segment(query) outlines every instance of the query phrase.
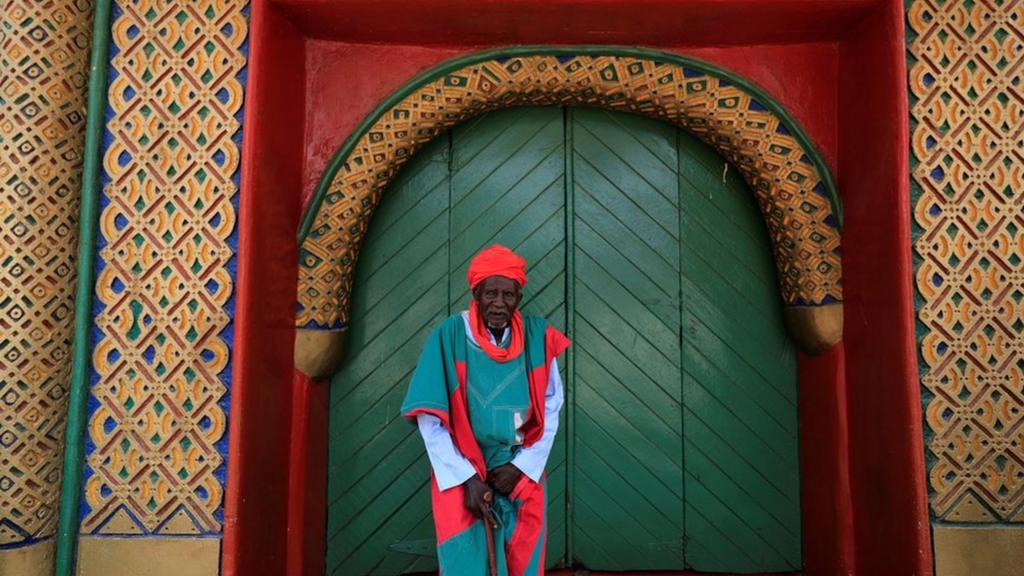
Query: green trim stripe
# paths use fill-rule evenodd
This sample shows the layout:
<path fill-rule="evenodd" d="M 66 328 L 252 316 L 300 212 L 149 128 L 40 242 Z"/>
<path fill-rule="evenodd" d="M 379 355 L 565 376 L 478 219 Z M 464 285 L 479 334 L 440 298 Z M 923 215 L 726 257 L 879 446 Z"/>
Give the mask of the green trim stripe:
<path fill-rule="evenodd" d="M 401 87 L 379 105 L 358 125 L 333 156 L 317 186 L 312 200 L 306 208 L 298 233 L 298 241 L 301 245 L 310 231 L 332 181 L 360 139 L 383 114 L 421 87 L 464 67 L 491 60 L 514 57 L 575 55 L 631 57 L 669 63 L 703 72 L 728 81 L 754 96 L 758 102 L 780 118 L 785 126 L 801 145 L 817 169 L 827 190 L 838 227 L 842 229 L 842 206 L 831 172 L 820 153 L 798 123 L 785 108 L 763 90 L 749 81 L 729 71 L 696 59 L 652 49 L 611 46 L 521 46 L 502 48 L 479 52 L 447 61 L 418 75 Z"/>
<path fill-rule="evenodd" d="M 565 298 L 566 316 L 566 335 L 571 339 L 576 338 L 575 319 L 575 282 L 568 280 L 575 278 L 575 194 L 573 132 L 573 109 L 568 107 L 564 110 L 564 161 L 565 225 L 565 270 L 567 281 Z M 565 355 L 566 386 L 564 386 L 565 426 L 564 434 L 566 439 L 566 472 L 567 478 L 565 494 L 566 502 L 565 512 L 566 542 L 565 557 L 570 560 L 575 559 L 576 549 L 575 537 L 573 528 L 575 512 L 572 499 L 576 481 L 575 469 L 576 455 L 575 435 L 576 431 L 575 410 L 576 403 L 575 386 L 575 348 L 570 346 Z"/>
<path fill-rule="evenodd" d="M 97 0 L 95 7 L 90 69 L 80 211 L 78 258 L 78 270 L 75 301 L 75 330 L 73 348 L 73 364 L 69 390 L 68 409 L 55 573 L 56 576 L 71 576 L 74 569 L 78 532 L 79 510 L 81 496 L 84 446 L 83 439 L 86 415 L 91 348 L 89 336 L 94 288 L 94 265 L 98 216 L 100 157 L 107 99 L 107 77 L 108 55 L 111 38 L 110 20 L 112 0 Z"/>

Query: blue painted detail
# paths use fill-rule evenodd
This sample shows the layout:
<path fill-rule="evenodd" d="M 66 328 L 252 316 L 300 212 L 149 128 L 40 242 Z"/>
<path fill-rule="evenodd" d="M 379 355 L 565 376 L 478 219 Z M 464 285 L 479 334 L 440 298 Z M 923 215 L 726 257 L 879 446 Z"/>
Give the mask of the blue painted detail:
<path fill-rule="evenodd" d="M 38 538 L 33 537 L 15 524 L 6 519 L 0 522 L 0 528 L 13 534 L 17 534 L 18 542 L 10 544 L 0 545 L 0 551 L 14 550 L 39 544 L 52 540 L 53 536 Z"/>

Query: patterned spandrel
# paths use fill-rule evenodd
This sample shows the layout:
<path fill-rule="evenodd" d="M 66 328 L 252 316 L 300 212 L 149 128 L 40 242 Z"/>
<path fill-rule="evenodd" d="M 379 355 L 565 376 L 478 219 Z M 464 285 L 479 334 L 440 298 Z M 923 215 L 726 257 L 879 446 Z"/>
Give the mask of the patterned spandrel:
<path fill-rule="evenodd" d="M 0 3 L 0 545 L 20 544 L 54 534 L 59 499 L 72 335 L 79 202 L 88 62 L 93 4 L 91 0 L 5 0 Z"/>
<path fill-rule="evenodd" d="M 1021 309 L 1024 298 L 1024 217 L 1021 210 L 1024 162 L 1024 88 L 1020 85 L 1024 56 L 1024 3 L 915 0 L 908 8 L 912 138 L 915 221 L 918 229 L 914 247 L 917 257 L 916 284 L 920 299 L 918 309 L 931 509 L 938 520 L 959 522 L 1024 521 L 1024 316 Z"/>
<path fill-rule="evenodd" d="M 806 151 L 780 118 L 746 90 L 720 77 L 670 63 L 625 56 L 515 56 L 472 64 L 422 86 L 381 115 L 357 143 L 332 180 L 300 253 L 297 324 L 301 327 L 335 327 L 346 323 L 353 274 L 359 248 L 375 205 L 401 166 L 425 143 L 461 121 L 487 111 L 508 106 L 549 105 L 593 106 L 642 114 L 680 126 L 712 145 L 743 174 L 759 202 L 772 237 L 784 302 L 791 305 L 815 305 L 842 300 L 839 232 L 824 180 Z"/>
<path fill-rule="evenodd" d="M 220 532 L 227 428 L 226 404 L 232 324 L 237 175 L 240 158 L 240 115 L 243 99 L 242 71 L 246 64 L 247 4 L 239 0 L 202 0 L 194 2 L 135 0 L 115 2 L 112 24 L 111 69 L 108 96 L 107 144 L 103 153 L 104 175 L 97 270 L 91 410 L 89 415 L 82 532 L 105 534 L 192 534 Z"/>

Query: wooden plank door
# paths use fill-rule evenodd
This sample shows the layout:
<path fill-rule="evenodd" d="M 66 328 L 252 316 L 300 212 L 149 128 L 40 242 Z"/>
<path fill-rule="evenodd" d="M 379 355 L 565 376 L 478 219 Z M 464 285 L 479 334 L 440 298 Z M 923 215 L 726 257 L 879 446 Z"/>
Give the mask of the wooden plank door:
<path fill-rule="evenodd" d="M 395 574 L 436 570 L 435 545 L 428 486 L 429 466 L 419 434 L 397 413 L 423 343 L 432 328 L 449 315 L 468 307 L 469 295 L 465 279 L 469 258 L 482 247 L 500 241 L 528 258 L 530 284 L 523 306 L 524 312 L 545 316 L 555 325 L 565 329 L 565 171 L 563 110 L 557 108 L 526 108 L 499 111 L 462 125 L 431 144 L 411 160 L 388 191 L 372 221 L 356 271 L 347 354 L 341 370 L 332 381 L 329 436 L 327 573 L 350 576 Z M 565 555 L 566 505 L 565 433 L 555 443 L 549 462 L 549 565 L 561 564 Z"/>
<path fill-rule="evenodd" d="M 572 184 L 574 276 L 572 285 L 574 306 L 574 420 L 573 535 L 575 555 L 584 566 L 605 570 L 683 569 L 683 471 L 680 324 L 680 256 L 676 130 L 673 126 L 638 117 L 589 109 L 572 110 L 573 174 Z"/>
<path fill-rule="evenodd" d="M 521 305 L 523 313 L 542 316 L 559 329 L 566 330 L 565 217 L 565 150 L 563 110 L 559 108 L 513 108 L 492 113 L 456 127 L 452 138 L 452 162 L 451 305 L 453 313 L 468 308 L 470 297 L 466 277 L 469 261 L 480 249 L 498 242 L 513 249 L 527 261 L 528 282 Z M 566 435 L 563 430 L 556 439 L 548 463 L 548 546 L 546 560 L 548 566 L 563 565 L 566 552 Z"/>
<path fill-rule="evenodd" d="M 797 427 L 796 354 L 783 325 L 781 302 L 766 228 L 749 188 L 715 151 L 686 132 L 679 131 L 679 165 L 682 232 L 683 374 L 686 552 L 687 565 L 702 571 L 762 572 L 799 570 L 802 566 Z"/>
<path fill-rule="evenodd" d="M 801 567 L 797 442 L 795 354 L 785 335 L 767 235 L 749 190 L 710 148 L 671 126 L 635 116 L 585 109 L 519 108 L 493 112 L 457 127 L 413 157 L 386 194 L 372 222 L 357 269 L 347 359 L 331 386 L 327 566 L 329 574 L 394 574 L 435 570 L 433 529 L 426 481 L 430 470 L 417 432 L 396 414 L 422 344 L 432 327 L 469 303 L 464 274 L 473 252 L 498 241 L 519 251 L 530 264 L 524 311 L 546 317 L 576 341 L 560 365 L 568 394 L 560 431 L 549 464 L 549 527 L 547 564 L 618 570 L 787 571 Z"/>
<path fill-rule="evenodd" d="M 449 140 L 445 136 L 426 147 L 388 190 L 370 226 L 359 261 L 352 302 L 348 351 L 341 370 L 330 383 L 326 574 L 348 575 L 393 574 L 434 569 L 436 562 L 427 554 L 432 548 L 433 529 L 429 492 L 429 464 L 418 431 L 397 415 L 418 355 L 431 330 L 448 315 L 449 207 Z M 391 548 L 402 543 L 404 550 Z"/>

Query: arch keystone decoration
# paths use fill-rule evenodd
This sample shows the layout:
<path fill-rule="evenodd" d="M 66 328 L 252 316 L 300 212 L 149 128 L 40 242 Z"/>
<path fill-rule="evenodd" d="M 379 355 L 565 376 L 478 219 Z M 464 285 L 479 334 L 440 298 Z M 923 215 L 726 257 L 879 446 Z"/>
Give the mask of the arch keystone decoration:
<path fill-rule="evenodd" d="M 777 102 L 747 81 L 709 64 L 672 54 L 632 48 L 588 47 L 520 47 L 478 53 L 449 61 L 418 76 L 376 108 L 341 146 L 329 165 L 306 212 L 299 234 L 300 250 L 297 325 L 299 332 L 342 329 L 347 324 L 349 299 L 359 248 L 376 205 L 398 171 L 425 143 L 462 121 L 492 110 L 514 106 L 587 106 L 635 113 L 671 123 L 698 136 L 739 170 L 757 198 L 771 238 L 790 333 L 804 351 L 821 352 L 842 339 L 842 299 L 840 245 L 841 207 L 829 170 L 802 130 Z M 304 339 L 306 342 L 329 343 L 334 339 Z M 323 351 L 307 351 L 314 356 L 328 357 Z"/>

